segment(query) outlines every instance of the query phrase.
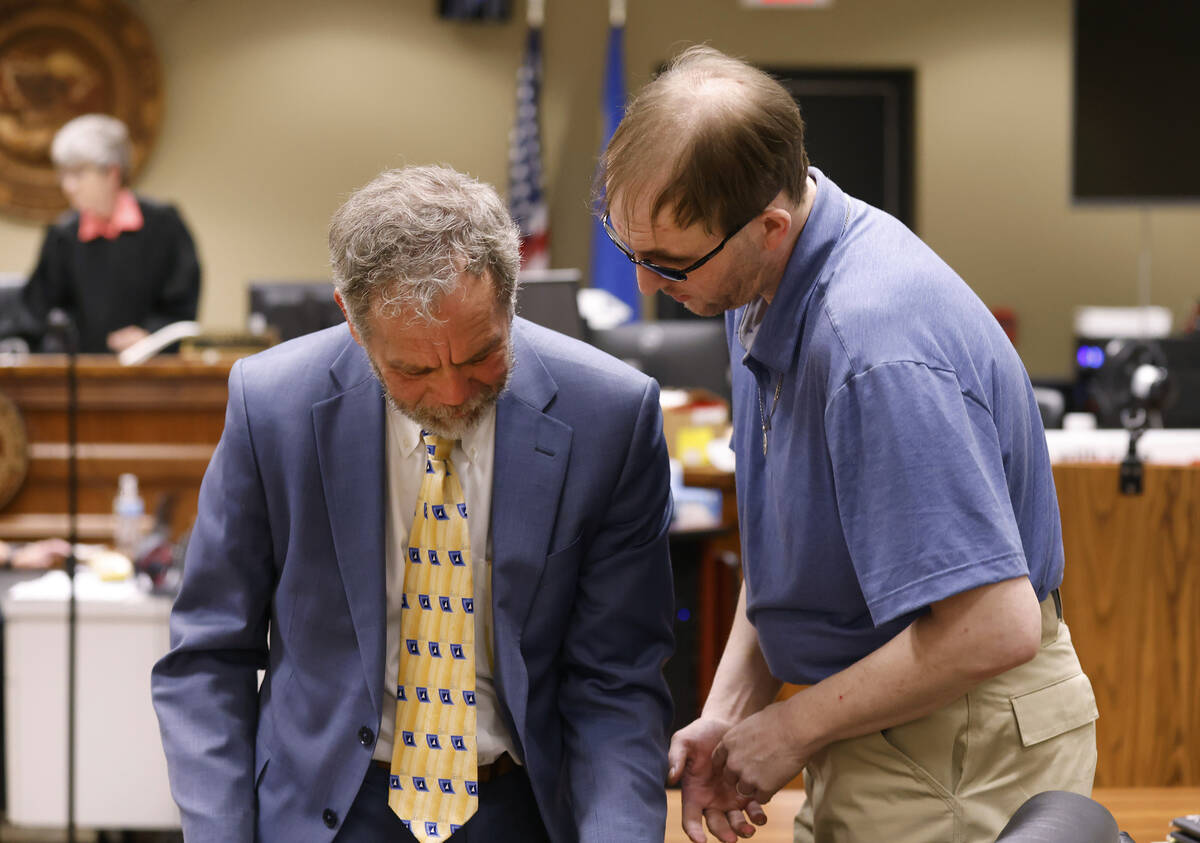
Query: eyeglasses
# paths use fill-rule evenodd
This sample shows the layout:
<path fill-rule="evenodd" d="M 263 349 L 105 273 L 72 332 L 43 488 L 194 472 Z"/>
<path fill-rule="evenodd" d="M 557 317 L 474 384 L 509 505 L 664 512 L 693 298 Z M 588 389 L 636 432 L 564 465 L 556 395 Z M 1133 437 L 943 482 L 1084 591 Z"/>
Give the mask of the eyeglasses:
<path fill-rule="evenodd" d="M 716 247 L 693 263 L 682 269 L 678 269 L 667 267 L 645 260 L 637 258 L 632 250 L 621 241 L 611 224 L 609 213 L 605 213 L 601 220 L 605 232 L 614 245 L 634 264 L 643 267 L 672 282 L 685 282 L 688 274 L 701 267 L 719 253 L 729 241 L 753 219 L 752 217 L 727 234 Z"/>

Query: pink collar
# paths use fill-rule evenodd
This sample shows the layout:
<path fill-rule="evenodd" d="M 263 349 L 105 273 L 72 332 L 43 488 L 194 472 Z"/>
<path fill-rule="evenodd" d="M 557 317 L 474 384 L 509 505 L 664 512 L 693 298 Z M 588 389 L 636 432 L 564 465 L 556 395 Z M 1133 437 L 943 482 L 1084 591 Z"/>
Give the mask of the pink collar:
<path fill-rule="evenodd" d="M 93 213 L 85 211 L 81 212 L 78 231 L 79 242 L 87 242 L 100 237 L 114 241 L 122 232 L 136 232 L 144 226 L 144 219 L 136 198 L 130 190 L 124 189 L 117 194 L 111 218 L 105 219 Z"/>

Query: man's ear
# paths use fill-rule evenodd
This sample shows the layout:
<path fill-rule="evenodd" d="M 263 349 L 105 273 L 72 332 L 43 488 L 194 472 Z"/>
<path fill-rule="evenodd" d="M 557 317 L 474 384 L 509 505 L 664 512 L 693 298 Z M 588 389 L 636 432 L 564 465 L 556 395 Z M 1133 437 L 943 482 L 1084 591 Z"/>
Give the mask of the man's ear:
<path fill-rule="evenodd" d="M 776 249 L 786 240 L 793 224 L 792 214 L 787 209 L 776 207 L 769 207 L 763 213 L 764 237 L 764 246 L 768 251 Z"/>
<path fill-rule="evenodd" d="M 346 304 L 342 295 L 339 290 L 335 289 L 334 294 L 335 300 L 345 318 L 351 334 L 354 339 L 360 346 L 364 345 L 361 337 L 354 324 L 350 318 Z"/>

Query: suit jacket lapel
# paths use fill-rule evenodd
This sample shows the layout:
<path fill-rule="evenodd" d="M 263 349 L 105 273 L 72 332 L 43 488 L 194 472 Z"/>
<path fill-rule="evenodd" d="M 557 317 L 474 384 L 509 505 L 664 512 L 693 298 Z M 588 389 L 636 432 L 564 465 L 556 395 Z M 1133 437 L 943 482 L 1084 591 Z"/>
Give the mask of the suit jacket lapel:
<path fill-rule="evenodd" d="M 498 685 L 516 724 L 523 722 L 528 689 L 523 661 L 519 656 L 521 630 L 530 610 L 533 596 L 545 563 L 567 467 L 573 429 L 543 412 L 558 391 L 554 381 L 524 334 L 521 320 L 514 321 L 515 366 L 509 388 L 500 397 L 497 408 L 491 523 L 493 542 L 493 627 Z"/>
<path fill-rule="evenodd" d="M 322 483 L 337 559 L 352 618 L 367 684 L 377 714 L 382 711 L 380 678 L 383 674 L 386 644 L 385 503 L 387 494 L 384 449 L 384 403 L 380 386 L 372 374 L 364 352 L 352 339 L 330 369 L 339 393 L 313 406 L 313 421 Z"/>

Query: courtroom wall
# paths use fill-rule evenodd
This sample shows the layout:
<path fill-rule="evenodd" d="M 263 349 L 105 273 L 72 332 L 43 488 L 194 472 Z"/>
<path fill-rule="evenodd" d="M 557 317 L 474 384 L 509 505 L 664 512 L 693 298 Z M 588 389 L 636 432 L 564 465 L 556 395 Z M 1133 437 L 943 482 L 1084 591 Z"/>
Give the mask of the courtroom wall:
<path fill-rule="evenodd" d="M 150 195 L 179 201 L 196 235 L 207 274 L 200 319 L 215 329 L 241 326 L 248 278 L 326 278 L 325 225 L 340 199 L 383 167 L 442 161 L 503 186 L 515 77 L 523 43 L 523 1 L 508 25 L 476 26 L 437 21 L 434 0 L 137 0 L 133 3 L 154 33 L 165 71 L 166 111 L 159 142 L 136 188 Z M 701 41 L 771 66 L 913 67 L 916 71 L 916 224 L 919 231 L 988 303 L 1016 308 L 1021 320 L 1020 350 L 1033 374 L 1065 374 L 1069 368 L 1071 311 L 1077 304 L 1135 304 L 1141 212 L 1129 207 L 1073 207 L 1069 201 L 1070 0 L 1018 0 L 1003 4 L 955 0 L 835 0 L 831 9 L 805 12 L 742 9 L 735 0 L 628 0 L 627 67 L 631 88 L 640 85 L 680 44 Z M 586 266 L 590 234 L 586 194 L 600 132 L 598 106 L 607 15 L 606 0 L 547 0 L 543 138 L 555 266 Z M 1200 291 L 1200 210 L 1175 206 L 1151 211 L 1153 302 L 1171 307 L 1180 321 Z M 33 264 L 40 228 L 0 218 L 0 271 L 25 271 Z"/>

